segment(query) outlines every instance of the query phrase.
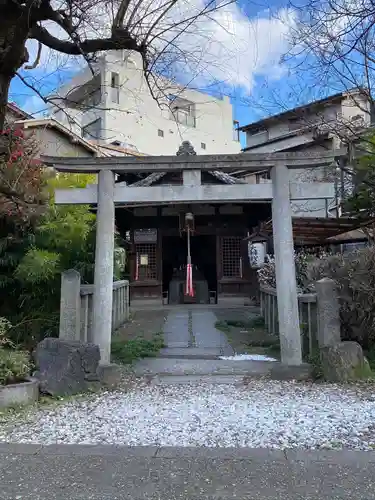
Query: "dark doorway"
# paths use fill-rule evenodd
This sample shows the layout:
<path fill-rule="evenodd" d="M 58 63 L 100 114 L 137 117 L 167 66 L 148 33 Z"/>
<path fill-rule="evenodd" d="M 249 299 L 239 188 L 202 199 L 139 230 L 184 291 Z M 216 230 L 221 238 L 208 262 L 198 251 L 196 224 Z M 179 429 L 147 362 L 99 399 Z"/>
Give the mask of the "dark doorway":
<path fill-rule="evenodd" d="M 191 238 L 191 258 L 193 267 L 196 266 L 208 284 L 209 291 L 213 291 L 217 292 L 217 278 L 216 255 L 216 235 L 193 235 Z M 185 232 L 182 237 L 176 236 L 167 236 L 163 237 L 162 246 L 163 274 L 163 292 L 167 292 L 169 288 L 169 284 L 175 272 L 187 264 L 187 238 Z"/>

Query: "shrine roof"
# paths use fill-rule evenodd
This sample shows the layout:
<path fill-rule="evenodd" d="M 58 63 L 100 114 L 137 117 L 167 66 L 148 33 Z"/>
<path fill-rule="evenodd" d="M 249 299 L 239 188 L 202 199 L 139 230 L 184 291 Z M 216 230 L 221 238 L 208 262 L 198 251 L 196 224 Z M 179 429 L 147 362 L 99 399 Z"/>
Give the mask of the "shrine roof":
<path fill-rule="evenodd" d="M 294 242 L 298 245 L 320 245 L 334 243 L 338 236 L 358 230 L 374 223 L 374 219 L 352 218 L 332 218 L 293 217 L 292 219 Z M 272 234 L 272 219 L 266 223 L 262 225 L 262 231 L 268 234 Z M 348 234 L 346 239 L 340 238 L 340 242 L 347 241 L 353 241 L 353 234 Z M 354 239 L 366 239 L 364 232 L 360 238 L 360 233 L 356 231 L 356 236 Z"/>
<path fill-rule="evenodd" d="M 208 173 L 224 184 L 232 185 L 233 184 L 246 184 L 246 181 L 244 179 L 238 178 L 224 172 L 219 171 L 215 170 L 213 171 L 209 171 Z M 129 185 L 132 187 L 143 187 L 150 186 L 162 179 L 167 175 L 167 172 L 156 172 L 151 174 L 140 180 Z"/>

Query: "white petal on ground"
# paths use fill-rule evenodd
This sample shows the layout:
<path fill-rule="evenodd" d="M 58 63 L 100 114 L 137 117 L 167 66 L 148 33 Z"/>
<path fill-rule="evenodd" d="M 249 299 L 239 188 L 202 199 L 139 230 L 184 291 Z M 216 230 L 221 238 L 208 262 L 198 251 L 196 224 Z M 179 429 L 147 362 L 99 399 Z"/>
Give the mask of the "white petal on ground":
<path fill-rule="evenodd" d="M 107 444 L 149 446 L 197 446 L 285 448 L 337 448 L 346 447 L 363 450 L 372 449 L 375 445 L 375 438 L 370 433 L 375 424 L 375 401 L 347 387 L 322 384 L 305 384 L 259 380 L 252 380 L 248 386 L 198 384 L 194 385 L 160 386 L 139 386 L 126 393 L 120 391 L 103 393 L 85 400 L 72 401 L 50 408 L 42 408 L 25 421 L 24 416 L 17 422 L 0 427 L 0 441 L 49 444 L 58 443 L 75 444 Z"/>
<path fill-rule="evenodd" d="M 279 361 L 276 359 L 265 355 L 257 354 L 235 354 L 237 355 L 229 356 L 220 356 L 219 359 L 237 361 L 235 360 L 241 361 L 245 360 L 260 361 Z"/>

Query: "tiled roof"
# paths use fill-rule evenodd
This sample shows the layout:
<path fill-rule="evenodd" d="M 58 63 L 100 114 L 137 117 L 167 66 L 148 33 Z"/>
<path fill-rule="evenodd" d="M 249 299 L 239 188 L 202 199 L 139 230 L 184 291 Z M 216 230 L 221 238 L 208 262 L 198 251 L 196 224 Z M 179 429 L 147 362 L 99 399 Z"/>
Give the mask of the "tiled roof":
<path fill-rule="evenodd" d="M 167 172 L 155 172 L 140 180 L 134 183 L 130 185 L 133 187 L 143 187 L 150 186 L 165 176 Z M 209 174 L 217 178 L 217 179 L 225 184 L 246 184 L 245 180 L 234 177 L 226 173 L 218 171 L 210 171 Z"/>

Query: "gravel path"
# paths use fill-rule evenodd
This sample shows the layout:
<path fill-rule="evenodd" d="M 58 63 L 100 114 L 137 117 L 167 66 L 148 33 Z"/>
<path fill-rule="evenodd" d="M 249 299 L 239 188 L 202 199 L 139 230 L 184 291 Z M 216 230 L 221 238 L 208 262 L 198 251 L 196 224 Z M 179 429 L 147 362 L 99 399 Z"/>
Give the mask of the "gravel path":
<path fill-rule="evenodd" d="M 52 408 L 43 408 L 32 414 L 27 422 L 20 421 L 0 427 L 0 441 L 49 444 L 55 443 L 141 445 L 168 446 L 202 446 L 286 448 L 294 447 L 307 448 L 349 448 L 366 450 L 375 448 L 375 437 L 371 430 L 375 423 L 375 400 L 358 390 L 330 385 L 314 385 L 280 382 L 252 381 L 248 386 L 233 386 L 229 385 L 171 386 L 163 387 L 144 385 L 135 387 L 128 392 L 106 392 L 83 401 L 71 401 Z"/>

